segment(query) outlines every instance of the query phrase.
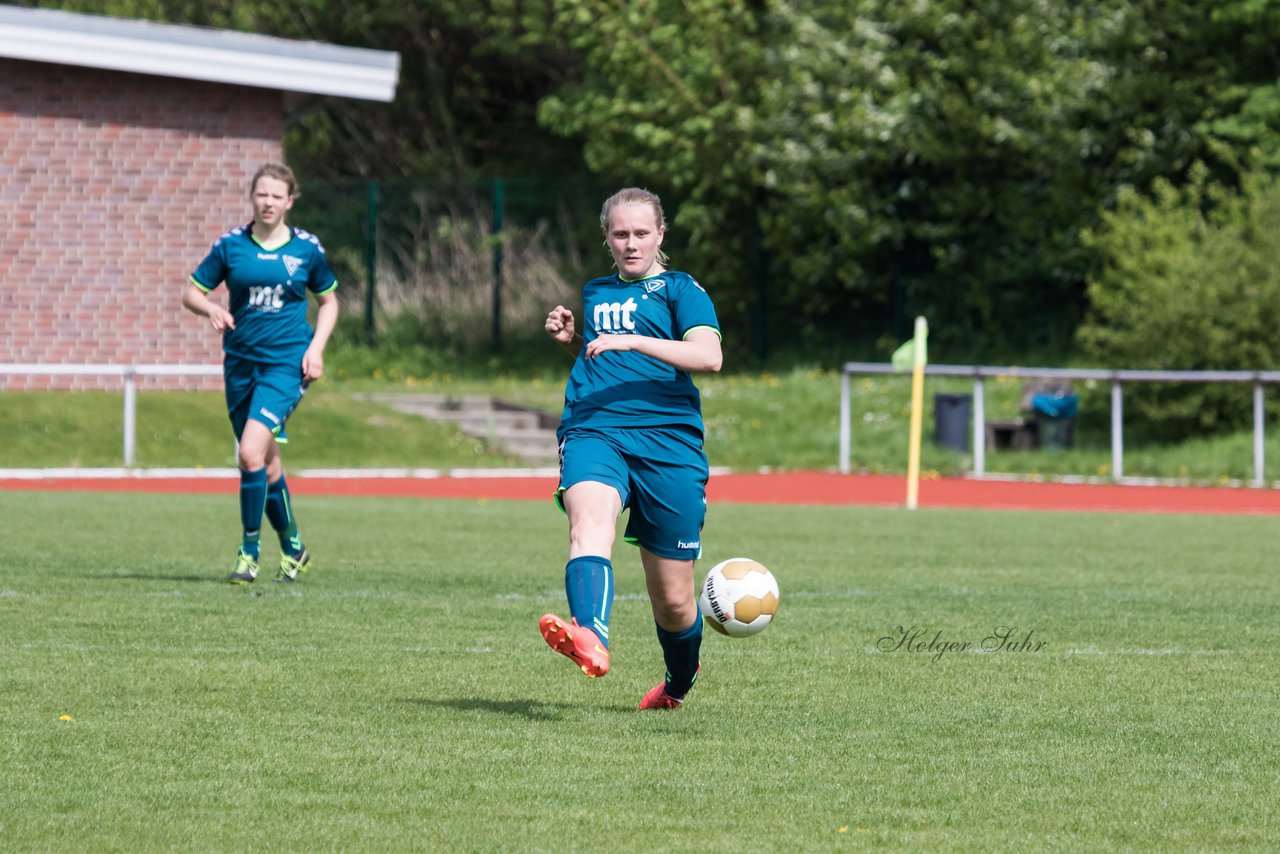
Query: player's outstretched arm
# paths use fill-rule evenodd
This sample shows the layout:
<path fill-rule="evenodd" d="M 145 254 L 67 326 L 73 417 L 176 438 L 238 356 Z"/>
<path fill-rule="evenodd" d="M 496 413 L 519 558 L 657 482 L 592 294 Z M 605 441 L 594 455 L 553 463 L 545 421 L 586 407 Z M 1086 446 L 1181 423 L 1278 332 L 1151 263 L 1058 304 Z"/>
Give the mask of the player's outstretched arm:
<path fill-rule="evenodd" d="M 692 372 L 717 372 L 721 369 L 723 359 L 720 338 L 717 332 L 708 328 L 699 328 L 690 332 L 684 340 L 677 341 L 654 338 L 645 336 L 608 334 L 598 336 L 587 346 L 585 358 L 591 358 L 612 350 L 631 350 L 642 353 L 665 363 L 677 369 Z"/>

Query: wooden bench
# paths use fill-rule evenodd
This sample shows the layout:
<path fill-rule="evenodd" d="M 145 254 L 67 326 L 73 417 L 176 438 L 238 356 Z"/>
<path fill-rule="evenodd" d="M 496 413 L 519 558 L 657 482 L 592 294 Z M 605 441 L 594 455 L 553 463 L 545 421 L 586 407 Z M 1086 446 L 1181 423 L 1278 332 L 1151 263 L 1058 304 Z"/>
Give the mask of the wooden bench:
<path fill-rule="evenodd" d="M 1071 392 L 1070 381 L 1047 381 L 1029 381 L 1024 383 L 1019 404 L 1020 416 L 1015 418 L 990 420 L 986 421 L 986 448 L 996 450 L 1031 450 L 1041 447 L 1042 441 L 1046 439 L 1041 433 L 1039 421 L 1041 417 L 1033 405 L 1033 397 L 1038 394 L 1065 395 Z M 1047 437 L 1050 444 L 1054 444 L 1054 434 Z M 1070 444 L 1068 434 L 1066 444 Z"/>
<path fill-rule="evenodd" d="M 985 425 L 986 435 L 986 448 L 993 450 L 1032 450 L 1038 446 L 1038 434 L 1036 422 L 1024 417 L 1004 420 L 988 420 Z"/>

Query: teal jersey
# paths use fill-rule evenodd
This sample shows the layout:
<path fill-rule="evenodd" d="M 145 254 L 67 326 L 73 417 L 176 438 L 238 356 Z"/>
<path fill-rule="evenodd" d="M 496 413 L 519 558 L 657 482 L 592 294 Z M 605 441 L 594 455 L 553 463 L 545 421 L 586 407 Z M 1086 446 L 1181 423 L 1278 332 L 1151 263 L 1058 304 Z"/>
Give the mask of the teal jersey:
<path fill-rule="evenodd" d="M 577 320 L 585 343 L 573 366 L 565 390 L 565 404 L 558 436 L 575 427 L 605 428 L 688 425 L 703 433 L 700 397 L 689 373 L 635 351 L 609 351 L 591 359 L 584 358 L 586 345 L 602 334 L 632 334 L 667 340 L 683 340 L 693 329 L 706 328 L 720 334 L 719 325 L 711 298 L 695 279 L 685 272 L 667 271 L 640 281 L 627 281 L 616 275 L 593 279 L 583 287 L 583 316 Z"/>
<path fill-rule="evenodd" d="M 334 290 L 338 283 L 328 264 L 324 250 L 318 238 L 302 229 L 290 227 L 290 238 L 282 245 L 269 248 L 257 243 L 251 224 L 233 229 L 220 237 L 190 277 L 191 281 L 207 293 L 225 281 L 229 292 L 229 306 L 236 326 L 223 334 L 223 347 L 226 354 L 267 364 L 300 361 L 315 332 L 307 321 L 307 291 L 322 295 Z"/>

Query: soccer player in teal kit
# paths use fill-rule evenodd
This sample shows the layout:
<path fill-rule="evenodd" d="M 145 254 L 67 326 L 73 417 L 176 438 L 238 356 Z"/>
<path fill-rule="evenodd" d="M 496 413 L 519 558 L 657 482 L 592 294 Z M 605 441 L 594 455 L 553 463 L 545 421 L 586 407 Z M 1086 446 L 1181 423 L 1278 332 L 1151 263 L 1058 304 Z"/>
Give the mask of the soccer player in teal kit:
<path fill-rule="evenodd" d="M 700 555 L 708 473 L 699 396 L 690 373 L 719 371 L 722 361 L 719 326 L 710 296 L 689 274 L 666 269 L 667 259 L 660 247 L 667 227 L 659 197 L 645 190 L 630 187 L 611 196 L 602 207 L 601 224 L 618 273 L 589 281 L 583 288 L 582 331 L 571 310 L 557 305 L 546 317 L 545 330 L 576 358 L 565 391 L 565 406 L 559 430 L 561 475 L 557 498 L 569 521 L 569 559 L 564 573 L 571 620 L 546 613 L 538 623 L 545 641 L 592 677 L 604 676 L 609 670 L 609 625 L 614 586 L 611 553 L 619 514 L 630 509 L 624 539 L 638 546 L 667 676 L 640 701 L 640 709 L 679 708 L 699 673 L 702 623 L 694 588 L 694 560 Z"/>
<path fill-rule="evenodd" d="M 238 442 L 242 539 L 229 582 L 253 583 L 259 570 L 259 535 L 264 510 L 280 540 L 281 558 L 276 580 L 292 582 L 311 567 L 311 558 L 299 535 L 278 446 L 286 440 L 284 423 L 300 401 L 307 384 L 324 374 L 323 352 L 338 316 L 337 283 L 318 238 L 284 221 L 297 195 L 297 179 L 284 164 L 267 163 L 256 172 L 249 187 L 254 220 L 221 236 L 192 274 L 181 303 L 190 311 L 206 318 L 223 339 L 225 393 L 229 417 Z M 229 312 L 206 295 L 224 281 L 229 291 Z M 319 307 L 314 331 L 307 320 L 307 291 L 315 295 Z"/>

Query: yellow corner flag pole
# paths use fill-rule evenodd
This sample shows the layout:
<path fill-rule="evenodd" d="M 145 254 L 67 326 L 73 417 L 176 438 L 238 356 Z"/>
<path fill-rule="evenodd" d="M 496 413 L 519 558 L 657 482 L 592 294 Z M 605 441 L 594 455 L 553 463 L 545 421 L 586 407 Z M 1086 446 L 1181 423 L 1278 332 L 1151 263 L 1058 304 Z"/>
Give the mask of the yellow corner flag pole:
<path fill-rule="evenodd" d="M 906 508 L 913 511 L 918 505 L 922 424 L 923 416 L 923 391 L 924 369 L 927 362 L 927 320 L 923 317 L 916 317 L 913 339 L 895 353 L 894 364 L 898 366 L 906 361 L 898 355 L 906 356 L 905 349 L 910 346 L 912 378 L 907 495 Z"/>

